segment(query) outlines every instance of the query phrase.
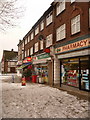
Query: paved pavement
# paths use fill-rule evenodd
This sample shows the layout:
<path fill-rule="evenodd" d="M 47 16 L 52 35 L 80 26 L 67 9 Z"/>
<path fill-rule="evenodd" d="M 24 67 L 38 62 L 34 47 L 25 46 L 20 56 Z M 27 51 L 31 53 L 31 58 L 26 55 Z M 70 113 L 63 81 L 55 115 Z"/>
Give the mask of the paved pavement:
<path fill-rule="evenodd" d="M 80 99 L 75 96 L 71 95 L 64 91 L 59 90 L 56 88 L 54 88 L 40 84 L 29 83 L 28 82 L 26 86 L 21 86 L 21 83 L 19 82 L 12 83 L 12 77 L 10 76 L 6 77 L 2 77 L 2 117 L 5 118 L 88 118 L 89 116 L 88 109 L 89 111 L 89 102 L 86 100 Z M 18 81 L 17 77 L 14 78 Z"/>

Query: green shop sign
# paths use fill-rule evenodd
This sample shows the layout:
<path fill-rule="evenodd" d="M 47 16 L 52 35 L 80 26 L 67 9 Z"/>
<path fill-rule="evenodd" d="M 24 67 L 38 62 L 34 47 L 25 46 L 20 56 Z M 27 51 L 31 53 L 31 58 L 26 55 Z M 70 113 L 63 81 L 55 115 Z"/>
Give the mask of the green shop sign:
<path fill-rule="evenodd" d="M 50 53 L 46 53 L 42 54 L 36 57 L 39 59 L 42 59 L 50 57 Z"/>

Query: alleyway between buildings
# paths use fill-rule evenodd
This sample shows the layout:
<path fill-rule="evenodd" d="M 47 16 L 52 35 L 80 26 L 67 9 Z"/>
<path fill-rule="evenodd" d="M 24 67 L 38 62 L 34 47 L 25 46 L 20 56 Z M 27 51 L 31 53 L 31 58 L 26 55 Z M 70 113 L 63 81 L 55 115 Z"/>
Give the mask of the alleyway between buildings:
<path fill-rule="evenodd" d="M 2 117 L 5 118 L 84 118 L 88 117 L 89 113 L 88 115 L 89 104 L 87 100 L 79 99 L 75 96 L 69 94 L 65 91 L 58 90 L 57 88 L 53 88 L 45 85 L 43 84 L 27 83 L 26 86 L 22 86 L 20 82 L 18 82 L 12 83 L 11 78 L 11 76 L 7 77 L 9 78 L 6 77 L 2 79 Z"/>

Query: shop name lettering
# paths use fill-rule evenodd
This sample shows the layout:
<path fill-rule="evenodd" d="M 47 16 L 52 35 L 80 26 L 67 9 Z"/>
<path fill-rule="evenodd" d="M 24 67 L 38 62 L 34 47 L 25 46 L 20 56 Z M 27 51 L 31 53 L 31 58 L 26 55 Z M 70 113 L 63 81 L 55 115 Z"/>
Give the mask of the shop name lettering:
<path fill-rule="evenodd" d="M 85 39 L 87 40 L 84 40 L 70 44 L 68 44 L 68 45 L 57 48 L 56 49 L 56 53 L 61 53 L 62 52 L 71 50 L 81 48 L 87 46 L 89 46 L 90 44 L 90 40 L 89 39 Z"/>

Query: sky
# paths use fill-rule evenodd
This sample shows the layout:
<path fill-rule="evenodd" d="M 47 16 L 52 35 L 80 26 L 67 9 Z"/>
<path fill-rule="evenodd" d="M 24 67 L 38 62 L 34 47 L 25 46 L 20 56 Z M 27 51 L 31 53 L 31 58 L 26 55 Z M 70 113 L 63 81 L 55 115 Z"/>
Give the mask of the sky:
<path fill-rule="evenodd" d="M 18 25 L 18 26 L 9 29 L 4 32 L 0 31 L 0 61 L 1 61 L 3 50 L 9 50 L 14 49 L 16 52 L 18 49 L 17 44 L 18 44 L 20 39 L 22 40 L 23 38 L 28 32 L 31 28 L 43 14 L 49 7 L 50 5 L 54 0 L 22 0 L 22 2 L 18 4 L 22 5 L 22 8 L 23 6 L 25 10 L 24 13 L 23 17 L 19 19 L 21 20 L 17 21 Z"/>

